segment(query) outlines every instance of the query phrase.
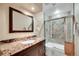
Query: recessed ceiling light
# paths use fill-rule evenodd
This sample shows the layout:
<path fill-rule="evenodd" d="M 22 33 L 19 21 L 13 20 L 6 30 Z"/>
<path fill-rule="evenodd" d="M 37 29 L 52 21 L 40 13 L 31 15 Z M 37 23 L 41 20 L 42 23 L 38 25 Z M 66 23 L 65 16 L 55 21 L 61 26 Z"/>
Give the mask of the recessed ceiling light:
<path fill-rule="evenodd" d="M 36 8 L 32 7 L 32 11 L 33 10 Z"/>
<path fill-rule="evenodd" d="M 56 14 L 61 13 L 59 12 L 61 11 L 57 10 L 53 13 Z"/>

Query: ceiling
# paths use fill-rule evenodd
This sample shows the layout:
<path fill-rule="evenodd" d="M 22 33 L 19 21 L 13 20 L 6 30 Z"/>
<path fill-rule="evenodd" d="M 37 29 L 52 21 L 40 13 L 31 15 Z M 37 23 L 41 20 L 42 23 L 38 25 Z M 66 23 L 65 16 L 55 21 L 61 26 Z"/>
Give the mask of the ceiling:
<path fill-rule="evenodd" d="M 56 9 L 57 10 L 61 10 L 59 11 L 64 12 L 71 10 L 73 10 L 73 4 L 71 3 L 43 3 L 45 4 L 41 3 L 11 3 L 11 4 L 21 8 L 30 12 L 33 14 L 40 13 L 38 12 L 42 11 L 42 5 L 44 5 L 44 9 L 43 7 L 44 11 L 45 12 L 50 14 L 51 12 L 54 13 Z M 32 8 L 33 8 L 33 9 L 32 10 Z"/>
<path fill-rule="evenodd" d="M 32 13 L 33 14 L 35 14 L 41 11 L 42 11 L 42 3 L 14 3 L 12 4 L 20 7 Z M 32 10 L 32 8 L 33 8 L 33 9 Z"/>
<path fill-rule="evenodd" d="M 73 9 L 73 3 L 48 3 L 44 4 L 45 6 L 44 5 L 44 10 L 45 12 L 50 14 L 52 12 L 53 13 L 57 10 L 61 11 L 59 12 L 65 12 L 74 10 Z"/>

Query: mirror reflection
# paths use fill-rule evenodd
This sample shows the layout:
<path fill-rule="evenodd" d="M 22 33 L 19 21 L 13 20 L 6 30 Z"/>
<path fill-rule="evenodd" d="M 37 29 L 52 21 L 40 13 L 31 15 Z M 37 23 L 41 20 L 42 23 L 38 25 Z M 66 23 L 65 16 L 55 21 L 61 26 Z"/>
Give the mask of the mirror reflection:
<path fill-rule="evenodd" d="M 27 16 L 14 11 L 13 12 L 13 30 L 21 30 L 19 31 L 28 30 L 32 30 L 32 19 L 31 18 Z"/>
<path fill-rule="evenodd" d="M 29 32 L 33 31 L 33 17 L 28 15 L 26 15 L 22 12 L 13 8 L 10 7 L 10 15 L 11 13 L 10 17 L 12 17 L 10 19 L 12 24 L 11 29 L 12 27 L 12 31 L 19 32 L 24 32 L 29 31 L 27 32 L 31 31 Z M 10 25 L 11 25 L 11 24 L 10 23 Z"/>

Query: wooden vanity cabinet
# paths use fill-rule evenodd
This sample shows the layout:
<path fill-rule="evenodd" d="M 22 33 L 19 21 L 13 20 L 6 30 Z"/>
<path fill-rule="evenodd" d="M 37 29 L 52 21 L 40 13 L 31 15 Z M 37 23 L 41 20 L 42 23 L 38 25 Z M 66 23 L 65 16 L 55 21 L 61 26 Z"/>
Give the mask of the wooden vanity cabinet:
<path fill-rule="evenodd" d="M 74 43 L 72 42 L 65 42 L 65 54 L 68 56 L 74 56 L 75 55 L 74 52 L 75 54 L 74 47 Z"/>
<path fill-rule="evenodd" d="M 19 52 L 13 55 L 14 56 L 44 56 L 45 54 L 45 40 L 42 41 L 28 48 L 26 48 L 26 49 Z"/>

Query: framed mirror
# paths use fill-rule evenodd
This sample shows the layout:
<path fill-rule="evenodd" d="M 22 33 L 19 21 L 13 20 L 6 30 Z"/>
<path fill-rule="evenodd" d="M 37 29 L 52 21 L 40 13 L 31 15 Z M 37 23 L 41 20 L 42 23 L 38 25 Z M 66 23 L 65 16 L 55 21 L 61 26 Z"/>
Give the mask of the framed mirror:
<path fill-rule="evenodd" d="M 33 32 L 34 27 L 34 23 L 33 16 L 27 15 L 23 13 L 23 12 L 18 10 L 11 7 L 9 7 L 9 33 L 20 32 Z"/>

